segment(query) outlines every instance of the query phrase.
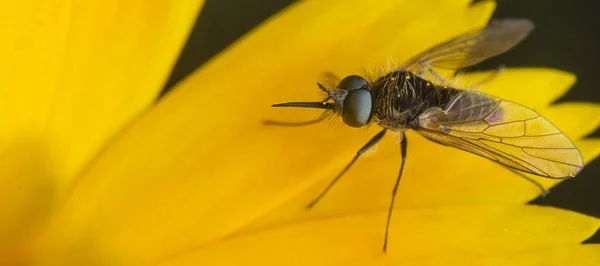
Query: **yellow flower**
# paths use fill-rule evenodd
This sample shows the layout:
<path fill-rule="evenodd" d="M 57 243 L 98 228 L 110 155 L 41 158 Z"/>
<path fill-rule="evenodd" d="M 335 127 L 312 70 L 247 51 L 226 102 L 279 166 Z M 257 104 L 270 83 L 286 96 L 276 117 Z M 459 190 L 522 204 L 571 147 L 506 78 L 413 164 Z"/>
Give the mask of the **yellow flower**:
<path fill-rule="evenodd" d="M 523 205 L 539 193 L 537 188 L 503 168 L 477 156 L 431 143 L 411 132 L 408 158 L 392 223 L 388 256 L 381 252 L 386 211 L 399 162 L 398 146 L 391 137 L 384 140 L 376 154 L 362 159 L 311 212 L 303 208 L 351 158 L 356 150 L 377 131 L 330 127 L 326 124 L 297 128 L 264 127 L 263 119 L 296 120 L 315 118 L 314 110 L 272 110 L 269 104 L 290 99 L 314 99 L 317 90 L 314 84 L 325 70 L 343 76 L 392 58 L 405 59 L 439 42 L 486 24 L 495 4 L 487 0 L 469 8 L 469 1 L 426 0 L 422 1 L 383 0 L 375 4 L 360 0 L 301 1 L 261 26 L 184 81 L 155 105 L 148 107 L 159 90 L 200 6 L 199 1 L 134 2 L 97 4 L 74 3 L 70 5 L 21 1 L 2 5 L 4 23 L 2 57 L 8 59 L 0 73 L 3 122 L 2 143 L 0 241 L 5 264 L 66 265 L 532 265 L 599 264 L 600 246 L 579 244 L 599 228 L 600 219 L 558 209 Z M 581 150 L 587 163 L 600 152 L 599 139 L 581 139 L 600 124 L 600 107 L 596 104 L 572 103 L 549 105 L 573 84 L 575 76 L 554 69 L 507 69 L 482 89 L 488 93 L 533 107 L 563 130 Z M 464 83 L 481 79 L 486 73 L 464 76 Z M 535 178 L 549 187 L 558 181 Z"/>

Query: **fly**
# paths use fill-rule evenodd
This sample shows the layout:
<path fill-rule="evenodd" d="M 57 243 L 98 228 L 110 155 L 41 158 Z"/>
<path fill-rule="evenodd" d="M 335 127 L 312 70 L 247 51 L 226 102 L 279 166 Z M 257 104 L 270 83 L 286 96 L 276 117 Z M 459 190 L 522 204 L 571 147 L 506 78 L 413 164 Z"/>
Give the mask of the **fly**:
<path fill-rule="evenodd" d="M 545 193 L 545 188 L 522 173 L 527 173 L 549 178 L 561 179 L 573 177 L 580 172 L 583 166 L 583 160 L 577 148 L 557 127 L 536 112 L 524 106 L 479 92 L 435 84 L 423 77 L 425 73 L 439 77 L 434 69 L 456 70 L 474 65 L 487 59 L 505 52 L 521 42 L 534 28 L 533 23 L 525 19 L 505 19 L 492 21 L 486 27 L 464 34 L 433 47 L 407 61 L 396 69 L 382 76 L 371 79 L 356 75 L 347 76 L 333 86 L 317 85 L 327 96 L 323 100 L 315 102 L 290 102 L 271 105 L 275 107 L 292 107 L 324 109 L 326 113 L 319 119 L 302 123 L 274 123 L 282 125 L 303 125 L 318 122 L 328 115 L 340 116 L 345 124 L 351 127 L 360 128 L 374 123 L 382 127 L 381 131 L 369 140 L 346 166 L 307 207 L 311 208 L 325 195 L 362 154 L 377 144 L 388 131 L 398 132 L 401 136 L 400 151 L 402 159 L 399 172 L 395 182 L 389 207 L 383 246 L 383 252 L 387 251 L 389 227 L 396 195 L 406 160 L 407 148 L 406 130 L 413 130 L 430 140 L 443 145 L 450 146 L 484 157 L 502 165 L 538 186 Z"/>

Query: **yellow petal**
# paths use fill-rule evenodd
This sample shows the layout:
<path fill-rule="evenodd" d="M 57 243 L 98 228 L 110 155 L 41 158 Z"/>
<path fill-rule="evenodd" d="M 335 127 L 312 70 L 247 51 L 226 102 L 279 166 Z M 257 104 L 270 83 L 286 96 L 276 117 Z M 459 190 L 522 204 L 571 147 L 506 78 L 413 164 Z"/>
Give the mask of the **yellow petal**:
<path fill-rule="evenodd" d="M 564 133 L 572 139 L 579 139 L 592 132 L 600 125 L 600 105 L 596 103 L 567 103 L 551 104 L 569 90 L 577 78 L 573 74 L 553 69 L 535 68 L 513 68 L 503 70 L 490 81 L 485 82 L 475 89 L 517 103 L 524 105 L 538 112 L 555 124 Z M 456 82 L 457 86 L 470 89 L 470 85 L 480 83 L 494 73 L 487 71 L 462 75 Z"/>
<path fill-rule="evenodd" d="M 596 138 L 592 139 L 582 139 L 575 142 L 576 146 L 578 146 L 582 154 L 584 161 L 589 162 L 597 158 L 598 154 L 600 154 L 600 139 Z"/>
<path fill-rule="evenodd" d="M 471 205 L 480 206 L 502 204 L 519 204 L 527 202 L 541 194 L 539 188 L 501 166 L 477 156 L 451 148 L 437 145 L 411 132 L 407 136 L 410 140 L 409 155 L 396 199 L 396 208 L 414 208 Z M 369 157 L 361 158 L 334 188 L 314 207 L 309 211 L 297 206 L 305 206 L 316 197 L 351 158 L 352 153 L 348 153 L 346 161 L 340 161 L 337 169 L 333 169 L 315 186 L 300 192 L 289 200 L 273 208 L 269 213 L 247 225 L 243 230 L 274 226 L 292 221 L 312 219 L 337 215 L 384 210 L 390 205 L 391 193 L 400 163 L 399 148 L 393 139 L 386 139 L 380 144 L 377 153 Z M 585 162 L 589 162 L 600 154 L 600 141 L 595 140 L 580 140 L 575 142 L 582 152 Z M 556 184 L 556 180 L 527 175 L 548 188 Z"/>
<path fill-rule="evenodd" d="M 140 1 L 36 1 L 25 0 L 21 1 L 1 1 L 0 6 L 0 59 L 0 118 L 0 201 L 0 239 L 5 240 L 44 218 L 60 195 L 88 162 L 118 130 L 151 104 L 167 78 L 197 14 L 201 1 Z"/>
<path fill-rule="evenodd" d="M 534 110 L 545 117 L 555 125 L 574 142 L 583 155 L 585 163 L 589 163 L 600 154 L 600 144 L 597 139 L 587 140 L 581 140 L 600 126 L 600 105 L 596 103 L 575 103 L 567 102 L 551 104 L 565 93 L 577 79 L 573 74 L 553 69 L 535 68 L 516 68 L 504 70 L 490 81 L 483 84 L 477 89 L 498 97 L 522 104 Z M 494 73 L 489 71 L 462 75 L 456 83 L 463 87 L 469 88 L 469 84 L 479 83 Z M 562 181 L 548 179 L 532 175 L 528 176 L 547 187 L 551 187 Z"/>
<path fill-rule="evenodd" d="M 412 132 L 408 132 L 408 156 L 404 173 L 397 197 L 397 206 L 401 208 L 434 207 L 453 205 L 516 204 L 527 202 L 541 194 L 539 188 L 495 163 L 466 152 L 436 144 Z M 345 159 L 340 161 L 337 168 L 324 173 L 323 177 L 317 185 L 299 193 L 288 201 L 276 207 L 266 215 L 252 222 L 244 230 L 275 225 L 298 219 L 310 219 L 323 216 L 383 210 L 390 204 L 391 192 L 400 164 L 399 145 L 394 138 L 384 139 L 378 146 L 376 154 L 362 157 L 343 178 L 310 213 L 295 207 L 307 205 L 322 191 L 336 174 L 350 161 L 356 150 L 367 141 L 370 136 L 363 136 L 360 143 L 353 143 L 353 148 L 343 143 L 353 142 L 340 135 L 348 135 L 352 132 L 324 127 L 318 133 L 343 148 Z M 535 109 L 554 123 L 573 140 L 582 153 L 585 163 L 589 162 L 600 154 L 600 144 L 597 139 L 581 140 L 580 138 L 597 128 L 600 122 L 598 112 L 600 105 L 588 103 L 563 103 L 548 106 L 554 98 L 568 90 L 558 86 L 570 86 L 574 81 L 574 75 L 557 70 L 530 68 L 526 69 L 506 69 L 494 79 L 484 85 L 480 90 L 490 94 L 522 104 Z M 303 137 L 295 134 L 310 134 L 302 129 L 292 128 L 275 128 L 271 130 L 290 135 L 286 147 L 291 150 L 307 149 L 311 140 L 302 143 Z M 470 74 L 461 77 L 463 84 L 476 83 L 492 73 Z M 528 175 L 548 189 L 561 181 L 557 180 Z M 542 92 L 534 98 L 528 91 L 546 92 L 549 88 L 548 94 Z M 327 131 L 337 131 L 337 137 L 326 136 Z M 321 167 L 318 163 L 311 167 Z M 311 135 L 305 138 L 315 137 Z"/>
<path fill-rule="evenodd" d="M 561 131 L 573 139 L 577 139 L 582 138 L 593 132 L 600 124 L 600 104 L 592 103 L 560 103 L 545 108 L 538 111 L 551 121 L 553 121 L 557 127 L 561 128 Z"/>
<path fill-rule="evenodd" d="M 46 175 L 67 183 L 89 158 L 119 129 L 153 101 L 165 81 L 186 38 L 201 2 L 197 0 L 172 2 L 164 1 L 150 4 L 140 0 L 123 2 L 119 1 L 74 3 L 55 1 L 6 1 L 0 6 L 2 21 L 0 32 L 3 37 L 0 47 L 0 57 L 4 59 L 0 67 L 0 87 L 4 96 L 0 101 L 3 164 L 18 164 L 1 176 L 12 175 L 11 169 L 21 175 L 33 174 L 22 168 L 32 162 L 14 158 L 28 153 L 34 161 L 36 156 L 43 156 L 48 162 L 35 161 Z"/>
<path fill-rule="evenodd" d="M 503 70 L 490 80 L 486 82 L 493 74 L 493 71 L 478 72 L 460 75 L 455 82 L 459 88 L 472 88 L 474 85 L 479 90 L 504 99 L 523 104 L 530 108 L 535 109 L 546 107 L 569 90 L 576 80 L 576 76 L 570 73 L 554 69 L 542 68 L 509 68 Z"/>
<path fill-rule="evenodd" d="M 170 258 L 165 258 L 161 265 L 177 266 L 190 265 L 398 265 L 556 265 L 560 261 L 578 265 L 595 265 L 600 262 L 600 249 L 598 245 L 580 245 L 581 241 L 593 234 L 600 224 L 599 219 L 555 208 L 528 206 L 501 207 L 485 206 L 430 209 L 397 210 L 392 221 L 387 256 L 381 252 L 386 212 L 355 215 L 294 223 L 236 235 L 193 249 Z M 587 255 L 581 257 L 573 254 Z"/>
<path fill-rule="evenodd" d="M 377 48 L 395 52 L 391 56 L 399 58 L 410 56 L 403 47 L 424 49 L 453 35 L 481 26 L 490 15 L 494 5 L 488 1 L 468 9 L 469 1 L 381 1 L 376 5 L 360 0 L 346 1 L 303 1 L 273 19 L 191 77 L 115 141 L 83 177 L 63 211 L 56 218 L 50 234 L 75 246 L 87 246 L 90 258 L 107 252 L 133 260 L 145 260 L 167 255 L 227 235 L 286 201 L 318 180 L 326 178 L 343 165 L 368 134 L 367 132 L 330 130 L 326 125 L 295 130 L 262 126 L 262 120 L 275 116 L 284 118 L 300 112 L 276 112 L 268 107 L 273 102 L 307 97 L 317 91 L 314 83 L 323 71 L 359 71 L 365 63 L 383 59 Z M 334 137 L 341 132 L 345 135 L 339 140 Z M 402 22 L 410 22 L 410 27 L 404 28 Z M 67 255 L 72 247 L 65 243 Z M 355 47 L 367 47 L 374 50 L 362 50 Z M 387 30 L 374 32 L 379 27 Z M 359 19 L 355 10 L 361 10 Z M 425 13 L 414 10 L 430 10 Z"/>

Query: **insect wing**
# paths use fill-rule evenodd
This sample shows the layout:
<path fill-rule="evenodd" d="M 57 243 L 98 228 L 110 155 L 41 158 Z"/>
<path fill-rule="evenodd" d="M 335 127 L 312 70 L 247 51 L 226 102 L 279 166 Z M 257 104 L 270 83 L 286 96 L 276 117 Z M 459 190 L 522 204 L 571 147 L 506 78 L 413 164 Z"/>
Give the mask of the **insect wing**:
<path fill-rule="evenodd" d="M 531 109 L 518 104 L 492 97 L 482 93 L 471 91 L 463 91 L 453 99 L 445 110 L 435 107 L 428 110 L 419 116 L 419 126 L 416 131 L 429 139 L 444 145 L 451 146 L 473 153 L 517 170 L 541 176 L 553 178 L 567 178 L 575 175 L 583 168 L 583 161 L 580 153 L 573 143 L 554 125 Z"/>
<path fill-rule="evenodd" d="M 524 19 L 505 19 L 491 21 L 487 27 L 467 33 L 447 41 L 432 48 L 414 57 L 406 62 L 400 69 L 410 70 L 412 71 L 424 68 L 435 68 L 455 70 L 474 65 L 487 59 L 505 52 L 509 50 L 523 40 L 533 29 L 534 25 L 531 21 Z"/>

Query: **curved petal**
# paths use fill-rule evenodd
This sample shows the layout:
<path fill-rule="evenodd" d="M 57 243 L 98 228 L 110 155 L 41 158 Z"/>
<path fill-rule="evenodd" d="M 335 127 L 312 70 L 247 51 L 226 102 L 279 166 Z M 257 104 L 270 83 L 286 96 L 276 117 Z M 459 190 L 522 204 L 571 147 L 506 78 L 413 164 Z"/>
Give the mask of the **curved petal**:
<path fill-rule="evenodd" d="M 172 1 L 165 0 L 149 2 L 140 0 L 128 1 L 41 1 L 21 0 L 0 2 L 0 59 L 0 140 L 0 239 L 14 239 L 13 234 L 22 234 L 24 230 L 46 217 L 54 203 L 91 158 L 128 122 L 151 104 L 162 87 L 195 19 L 202 0 Z"/>
<path fill-rule="evenodd" d="M 546 107 L 568 91 L 576 81 L 576 77 L 574 74 L 554 69 L 535 67 L 521 67 L 519 68 L 509 68 L 503 70 L 490 80 L 490 78 L 494 75 L 494 71 L 484 71 L 459 75 L 454 82 L 459 88 L 470 88 L 477 89 L 498 97 L 521 103 L 527 103 L 528 107 L 535 109 Z M 474 86 L 479 88 L 472 88 Z"/>
<path fill-rule="evenodd" d="M 431 209 L 398 210 L 392 222 L 387 256 L 381 251 L 386 213 L 382 212 L 294 223 L 229 237 L 166 259 L 158 265 L 178 266 L 189 265 L 388 265 L 565 265 L 556 263 L 571 260 L 565 264 L 594 265 L 600 262 L 600 245 L 580 245 L 581 241 L 593 234 L 600 224 L 600 220 L 575 213 L 553 208 L 526 206 L 503 207 L 486 206 Z M 573 254 L 588 255 L 579 257 Z"/>
<path fill-rule="evenodd" d="M 346 1 L 302 1 L 270 21 L 189 78 L 113 142 L 83 177 L 49 231 L 49 238 L 63 243 L 67 251 L 76 246 L 91 245 L 87 252 L 90 257 L 108 252 L 137 260 L 150 260 L 225 236 L 263 215 L 286 200 L 337 170 L 368 133 L 359 131 L 331 130 L 324 125 L 299 129 L 264 127 L 260 121 L 272 117 L 301 119 L 317 115 L 313 112 L 276 112 L 268 106 L 277 101 L 307 98 L 317 90 L 313 83 L 325 69 L 342 74 L 346 71 L 357 71 L 368 62 L 384 61 L 384 51 L 395 51 L 385 55 L 399 58 L 411 56 L 402 47 L 425 49 L 427 44 L 443 41 L 448 36 L 482 26 L 492 13 L 493 4 L 487 1 L 468 9 L 469 1 L 399 1 L 395 0 L 381 1 L 374 5 L 361 0 Z M 431 11 L 424 13 L 413 12 L 426 9 Z M 344 135 L 336 141 L 336 133 Z"/>
<path fill-rule="evenodd" d="M 579 139 L 585 137 L 593 132 L 600 126 L 600 104 L 594 103 L 560 103 L 543 109 L 538 111 L 552 121 L 556 121 L 555 123 L 562 131 L 573 139 Z"/>
<path fill-rule="evenodd" d="M 408 157 L 403 178 L 399 188 L 397 199 L 397 206 L 403 208 L 428 207 L 454 205 L 474 205 L 509 203 L 524 203 L 540 195 L 541 191 L 531 183 L 490 161 L 462 151 L 433 143 L 412 132 L 408 132 Z M 301 218 L 306 219 L 328 215 L 343 215 L 349 213 L 383 210 L 389 205 L 391 193 L 400 163 L 398 142 L 392 138 L 387 138 L 380 143 L 375 154 L 361 158 L 336 186 L 328 194 L 318 205 L 309 212 L 296 208 L 311 202 L 343 167 L 343 162 L 314 187 L 306 190 L 278 206 L 266 215 L 246 226 L 245 231 L 274 225 Z M 581 139 L 600 125 L 600 105 L 591 103 L 565 103 L 548 105 L 554 100 L 567 91 L 576 79 L 572 74 L 557 70 L 540 68 L 518 68 L 505 70 L 478 89 L 492 95 L 523 104 L 536 110 L 555 124 L 568 136 L 573 140 L 582 153 L 585 162 L 590 162 L 600 154 L 600 147 L 596 139 L 585 140 Z M 469 84 L 478 83 L 490 76 L 493 72 L 485 72 L 462 75 L 457 83 L 459 87 L 470 88 Z M 308 145 L 304 143 L 291 146 L 300 140 L 294 133 L 299 129 L 283 128 L 281 133 L 291 135 L 288 147 L 293 150 Z M 548 189 L 561 181 L 528 175 Z M 361 143 L 355 143 L 352 150 L 345 150 L 346 162 L 350 161 L 355 151 L 368 140 L 368 136 L 364 136 Z M 332 141 L 341 140 L 342 136 L 335 136 Z M 343 138 L 339 145 L 343 145 L 343 141 L 351 142 Z M 323 134 L 327 129 L 323 129 L 319 134 Z"/>

